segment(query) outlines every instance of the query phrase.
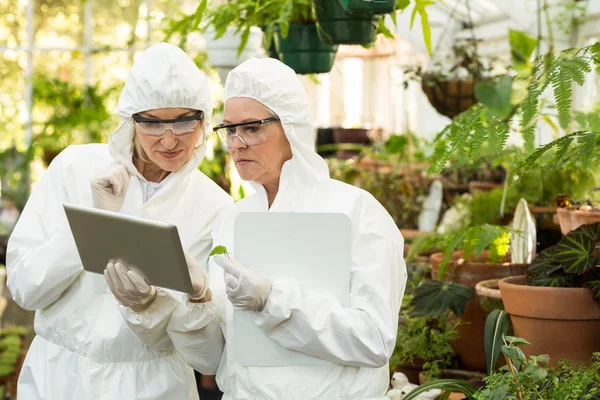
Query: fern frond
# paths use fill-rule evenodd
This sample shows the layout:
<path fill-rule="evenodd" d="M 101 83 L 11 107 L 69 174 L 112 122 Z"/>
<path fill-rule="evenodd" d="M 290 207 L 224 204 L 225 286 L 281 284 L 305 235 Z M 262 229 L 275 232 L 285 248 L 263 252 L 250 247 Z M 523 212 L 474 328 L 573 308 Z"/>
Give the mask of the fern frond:
<path fill-rule="evenodd" d="M 539 88 L 540 95 L 543 94 L 551 82 L 552 77 L 558 67 L 558 61 L 553 53 L 548 53 L 543 56 L 540 66 L 540 70 L 542 71 L 541 75 L 535 79 L 533 83 Z"/>
<path fill-rule="evenodd" d="M 585 79 L 585 74 L 591 72 L 588 60 L 581 58 L 571 58 L 573 59 L 562 60 L 558 63 L 558 67 L 567 72 L 576 83 L 580 86 L 584 85 Z"/>
<path fill-rule="evenodd" d="M 564 160 L 564 158 L 569 150 L 570 146 L 573 141 L 573 137 L 566 137 L 565 139 L 561 141 L 556 144 L 557 150 L 555 155 L 553 164 L 557 164 L 558 165 L 561 161 L 559 160 Z"/>
<path fill-rule="evenodd" d="M 555 101 L 558 112 L 559 122 L 560 126 L 564 129 L 567 128 L 570 117 L 570 113 L 572 101 L 572 76 L 567 69 L 558 67 L 550 78 L 550 80 L 553 87 Z"/>
<path fill-rule="evenodd" d="M 510 134 L 510 129 L 512 122 L 512 118 L 507 121 L 508 122 L 503 122 L 497 125 L 496 127 L 498 146 L 496 149 L 499 152 L 504 149 L 509 138 Z"/>
<path fill-rule="evenodd" d="M 493 225 L 485 224 L 480 227 L 474 248 L 476 258 L 480 256 L 483 251 L 488 248 L 491 243 L 498 238 L 505 232 L 507 228 L 502 226 Z"/>
<path fill-rule="evenodd" d="M 524 160 L 518 164 L 515 168 L 518 171 L 522 173 L 527 171 L 532 168 L 536 164 L 537 160 L 553 147 L 557 144 L 555 142 L 551 142 L 547 144 L 538 148 L 530 155 Z"/>
<path fill-rule="evenodd" d="M 470 159 L 474 159 L 480 152 L 483 145 L 488 138 L 488 133 L 484 126 L 480 124 L 475 130 L 472 136 L 470 147 L 470 151 L 469 155 Z"/>
<path fill-rule="evenodd" d="M 439 139 L 436 144 L 434 151 L 430 159 L 432 162 L 429 167 L 429 171 L 434 174 L 439 174 L 443 169 L 450 158 L 451 152 L 448 148 L 447 141 L 446 139 Z"/>
<path fill-rule="evenodd" d="M 532 121 L 537 114 L 539 105 L 539 98 L 541 93 L 537 87 L 534 86 L 529 88 L 528 94 L 525 99 L 520 105 L 521 117 L 520 125 L 523 130 L 522 133 L 525 144 L 525 149 L 529 152 L 533 150 L 535 137 L 535 125 Z"/>
<path fill-rule="evenodd" d="M 595 133 L 589 132 L 579 132 L 577 139 L 578 143 L 581 147 L 580 155 L 579 159 L 580 159 L 582 163 L 582 167 L 585 171 L 590 164 L 593 156 L 596 149 L 596 141 L 597 137 Z"/>
<path fill-rule="evenodd" d="M 464 231 L 459 231 L 454 233 L 450 240 L 449 246 L 445 250 L 443 248 L 444 258 L 440 264 L 440 268 L 438 271 L 438 280 L 444 281 L 446 276 L 448 265 L 452 254 L 463 241 L 465 233 Z"/>

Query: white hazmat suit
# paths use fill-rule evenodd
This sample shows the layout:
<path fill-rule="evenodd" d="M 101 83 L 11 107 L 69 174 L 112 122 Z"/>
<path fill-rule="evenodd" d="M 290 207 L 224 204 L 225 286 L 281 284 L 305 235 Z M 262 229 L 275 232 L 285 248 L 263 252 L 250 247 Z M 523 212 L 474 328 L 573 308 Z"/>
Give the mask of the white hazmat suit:
<path fill-rule="evenodd" d="M 209 128 L 212 107 L 208 80 L 181 49 L 165 43 L 160 43 L 146 50 L 133 65 L 119 100 L 118 111 L 121 121 L 108 143 L 70 146 L 55 159 L 31 196 L 9 241 L 7 258 L 8 286 L 17 304 L 28 310 L 36 310 L 35 323 L 36 336 L 30 348 L 20 375 L 18 387 L 19 398 L 29 400 L 91 400 L 198 399 L 193 371 L 178 355 L 171 344 L 165 343 L 161 350 L 149 348 L 129 329 L 118 310 L 118 303 L 107 287 L 104 276 L 84 271 L 62 206 L 66 202 L 92 207 L 91 179 L 97 171 L 107 168 L 117 159 L 131 160 L 134 129 L 132 114 L 157 108 L 190 108 L 204 111 L 206 132 Z M 195 149 L 193 156 L 180 170 L 170 173 L 156 193 L 148 193 L 148 183 L 140 173 L 131 177 L 121 213 L 176 224 L 184 248 L 205 266 L 212 245 L 210 234 L 219 211 L 231 203 L 231 197 L 197 169 L 206 152 L 204 144 Z M 165 302 L 179 304 L 187 301 L 187 294 L 160 289 L 149 311 Z M 210 327 L 215 318 L 213 312 L 205 306 L 206 324 Z M 142 321 L 148 316 L 143 312 L 135 315 Z"/>
<path fill-rule="evenodd" d="M 351 400 L 384 399 L 389 383 L 388 361 L 394 349 L 398 324 L 398 315 L 407 277 L 403 253 L 403 238 L 391 217 L 376 199 L 365 191 L 329 178 L 327 164 L 314 150 L 312 123 L 307 96 L 298 78 L 291 69 L 272 59 L 251 59 L 230 72 L 225 87 L 225 100 L 234 97 L 249 97 L 262 103 L 279 115 L 294 156 L 282 166 L 278 195 L 269 209 L 265 188 L 253 183 L 257 192 L 239 201 L 220 215 L 218 226 L 213 235 L 215 245 L 224 245 L 234 254 L 233 229 L 235 218 L 242 212 L 332 212 L 348 214 L 352 222 L 352 256 L 350 306 L 344 309 L 333 297 L 318 294 L 290 279 L 275 279 L 264 310 L 256 313 L 255 323 L 264 329 L 269 337 L 284 347 L 332 361 L 338 365 L 323 367 L 243 367 L 235 363 L 228 350 L 231 346 L 232 306 L 226 295 L 223 270 L 211 259 L 209 266 L 210 287 L 218 310 L 218 320 L 227 340 L 217 374 L 217 382 L 224 395 L 223 400 Z M 174 315 L 189 317 L 169 322 L 169 335 L 181 350 L 182 357 L 194 367 L 204 366 L 217 350 L 203 328 L 194 333 L 194 310 L 188 305 L 180 305 Z M 149 321 L 135 323 L 133 312 L 124 313 L 132 329 L 144 340 L 151 342 L 163 334 L 156 328 L 167 315 L 156 310 Z"/>

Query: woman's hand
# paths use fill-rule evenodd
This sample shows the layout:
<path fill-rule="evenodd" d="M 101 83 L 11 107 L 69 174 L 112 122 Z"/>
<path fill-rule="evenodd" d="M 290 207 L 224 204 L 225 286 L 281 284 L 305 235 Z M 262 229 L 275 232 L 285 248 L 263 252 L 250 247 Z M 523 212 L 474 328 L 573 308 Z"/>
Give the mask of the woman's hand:
<path fill-rule="evenodd" d="M 185 258 L 189 272 L 193 288 L 193 292 L 188 294 L 191 301 L 198 302 L 202 300 L 206 301 L 210 301 L 210 293 L 207 299 L 208 287 L 208 276 L 206 271 L 193 257 L 193 256 L 186 252 L 184 252 Z"/>
<path fill-rule="evenodd" d="M 252 271 L 245 268 L 233 258 L 229 259 L 220 255 L 214 257 L 216 263 L 223 268 L 227 295 L 232 304 L 236 307 L 253 311 L 262 311 L 266 303 L 271 291 L 272 283 L 268 280 L 257 277 Z"/>
<path fill-rule="evenodd" d="M 156 296 L 156 288 L 148 283 L 138 274 L 134 271 L 130 270 L 125 266 L 119 263 L 109 263 L 104 271 L 104 275 L 108 286 L 118 302 L 124 306 L 131 308 L 134 312 L 141 312 L 148 308 L 154 300 Z"/>
<path fill-rule="evenodd" d="M 122 208 L 130 181 L 130 176 L 137 175 L 137 170 L 131 162 L 123 159 L 119 159 L 114 162 L 108 167 L 97 172 L 90 182 L 92 194 L 93 204 L 96 208 L 117 212 Z"/>

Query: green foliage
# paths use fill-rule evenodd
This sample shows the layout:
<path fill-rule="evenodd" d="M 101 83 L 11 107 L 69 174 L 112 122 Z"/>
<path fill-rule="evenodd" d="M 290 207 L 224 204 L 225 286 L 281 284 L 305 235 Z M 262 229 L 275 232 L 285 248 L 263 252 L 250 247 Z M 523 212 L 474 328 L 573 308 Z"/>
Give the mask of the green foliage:
<path fill-rule="evenodd" d="M 437 318 L 441 316 L 448 310 L 452 311 L 456 316 L 462 316 L 469 301 L 475 298 L 473 290 L 467 286 L 450 282 L 450 283 L 443 282 L 439 280 L 427 280 L 415 290 L 415 294 L 410 304 L 412 310 L 411 315 L 418 317 L 428 317 Z"/>
<path fill-rule="evenodd" d="M 220 245 L 213 248 L 209 255 L 209 257 L 216 255 L 226 255 L 228 258 L 228 254 L 229 254 L 226 247 L 221 245 Z"/>
<path fill-rule="evenodd" d="M 404 400 L 411 400 L 416 399 L 418 395 L 422 394 L 431 390 L 439 389 L 445 391 L 451 392 L 456 391 L 464 394 L 467 400 L 471 400 L 477 389 L 468 383 L 457 379 L 440 379 L 438 380 L 433 380 L 425 383 L 414 389 L 404 397 Z"/>
<path fill-rule="evenodd" d="M 0 378 L 8 376 L 14 373 L 20 356 L 22 352 L 22 338 L 25 334 L 27 330 L 23 327 L 18 326 L 4 329 L 0 332 Z"/>
<path fill-rule="evenodd" d="M 502 348 L 503 340 L 503 336 L 507 334 L 510 323 L 510 315 L 503 310 L 496 309 L 491 311 L 486 320 L 484 338 L 484 344 L 486 357 L 487 372 L 489 376 L 495 369 L 496 364 Z"/>
<path fill-rule="evenodd" d="M 406 168 L 408 140 L 402 136 L 392 136 L 386 143 L 374 149 L 363 149 L 360 155 L 356 158 L 345 160 L 334 158 L 327 159 L 331 177 L 366 190 L 378 200 L 393 218 L 397 226 L 402 229 L 416 229 L 422 206 L 422 202 L 429 190 L 429 181 L 424 175 L 417 172 L 411 172 Z M 421 152 L 418 142 L 413 142 L 415 146 L 415 158 L 419 159 Z M 369 162 L 376 161 L 375 165 L 364 165 L 363 162 Z M 341 145 L 335 145 L 332 147 L 339 149 Z"/>
<path fill-rule="evenodd" d="M 408 294 L 403 297 L 403 304 L 400 313 L 398 332 L 394 351 L 390 360 L 390 370 L 394 371 L 399 365 L 410 363 L 420 360 L 425 361 L 423 366 L 426 376 L 434 378 L 440 376 L 441 371 L 448 368 L 452 365 L 454 353 L 451 342 L 459 337 L 457 330 L 461 323 L 460 319 L 451 317 L 449 313 L 442 314 L 439 318 L 421 317 L 415 317 L 411 315 L 412 309 L 410 305 L 413 296 Z"/>
<path fill-rule="evenodd" d="M 513 66 L 520 74 L 513 78 L 503 77 L 495 86 L 488 83 L 481 83 L 476 90 L 481 103 L 459 115 L 436 138 L 438 145 L 431 159 L 430 171 L 436 173 L 441 171 L 452 153 L 466 148 L 468 157 L 476 156 L 483 141 L 493 142 L 498 152 L 504 148 L 508 134 L 516 128 L 522 135 L 528 151 L 533 149 L 534 130 L 538 120 L 544 118 L 539 105 L 540 99 L 548 87 L 552 87 L 559 122 L 563 130 L 571 124 L 572 82 L 582 86 L 585 80 L 585 74 L 591 71 L 590 63 L 599 47 L 590 46 L 562 51 L 557 57 L 550 53 L 540 56 L 531 63 L 526 62 L 535 41 L 522 33 L 511 31 L 511 53 L 513 57 Z M 525 172 L 539 165 L 540 157 L 546 152 L 555 147 L 563 150 L 556 154 L 561 157 L 558 161 L 562 162 L 566 154 L 565 148 L 571 146 L 576 148 L 570 150 L 569 157 L 579 157 L 585 168 L 594 162 L 594 150 L 599 143 L 596 131 L 584 130 L 563 137 L 535 151 L 517 167 L 519 172 Z M 520 127 L 515 127 L 513 121 L 515 115 L 520 115 Z M 527 75 L 522 71 L 532 71 Z M 552 165 L 556 160 L 545 165 Z"/>
<path fill-rule="evenodd" d="M 564 287 L 586 287 L 591 289 L 596 297 L 600 297 L 600 273 L 595 266 L 600 259 L 600 255 L 596 250 L 596 242 L 600 240 L 600 222 L 589 225 L 584 225 L 562 238 L 557 245 L 544 250 L 537 256 L 529 267 L 526 273 L 528 285 L 535 286 Z"/>
<path fill-rule="evenodd" d="M 510 103 L 512 83 L 512 78 L 508 76 L 503 76 L 497 83 L 493 84 L 482 82 L 478 83 L 475 87 L 475 94 L 478 100 L 487 108 L 486 111 L 489 116 L 503 119 L 508 117 L 511 112 L 512 108 Z"/>
<path fill-rule="evenodd" d="M 535 399 L 544 400 L 567 399 L 597 399 L 600 394 L 600 353 L 595 353 L 591 364 L 587 365 L 564 360 L 560 361 L 557 369 L 548 369 L 549 357 L 544 355 L 525 357 L 518 345 L 529 343 L 521 339 L 505 336 L 502 351 L 507 361 L 507 365 L 485 378 L 486 386 L 476 392 L 472 398 L 477 400 L 502 399 Z"/>
<path fill-rule="evenodd" d="M 35 145 L 43 149 L 62 150 L 70 144 L 100 142 L 106 139 L 106 134 L 115 124 L 114 117 L 106 107 L 106 98 L 117 88 L 111 88 L 102 92 L 95 86 L 79 86 L 70 82 L 52 78 L 44 75 L 36 75 L 33 81 L 34 108 L 36 117 L 34 121 Z"/>

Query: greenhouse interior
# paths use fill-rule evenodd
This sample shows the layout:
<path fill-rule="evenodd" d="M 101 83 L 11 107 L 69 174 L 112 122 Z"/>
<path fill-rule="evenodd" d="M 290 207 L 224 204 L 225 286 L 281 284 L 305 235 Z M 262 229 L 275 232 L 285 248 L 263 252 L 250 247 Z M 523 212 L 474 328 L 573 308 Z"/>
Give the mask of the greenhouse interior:
<path fill-rule="evenodd" d="M 0 399 L 362 400 L 461 399 L 600 399 L 600 165 L 600 28 L 600 0 L 0 0 Z"/>

